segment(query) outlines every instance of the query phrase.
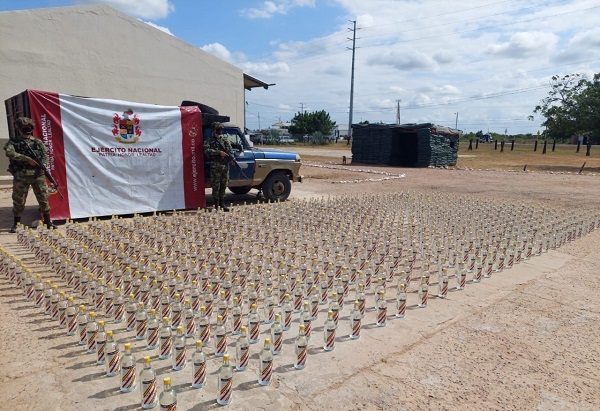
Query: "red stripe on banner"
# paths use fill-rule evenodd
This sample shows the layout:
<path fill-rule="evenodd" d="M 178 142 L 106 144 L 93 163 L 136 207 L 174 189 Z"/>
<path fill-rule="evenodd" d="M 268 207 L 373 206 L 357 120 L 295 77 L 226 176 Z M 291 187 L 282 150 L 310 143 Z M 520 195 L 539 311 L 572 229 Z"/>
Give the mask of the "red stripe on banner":
<path fill-rule="evenodd" d="M 197 107 L 180 107 L 181 115 L 182 141 L 183 169 L 185 205 L 187 209 L 193 208 L 206 207 L 206 202 L 204 184 L 204 165 L 202 139 L 202 119 L 200 111 Z"/>
<path fill-rule="evenodd" d="M 51 217 L 54 219 L 65 219 L 70 218 L 70 211 L 68 197 L 68 190 L 66 174 L 64 142 L 60 110 L 59 94 L 35 90 L 27 90 L 28 94 L 31 114 L 32 118 L 36 123 L 34 135 L 42 140 L 46 147 L 48 154 L 48 169 L 58 184 L 64 199 L 56 192 L 52 192 L 49 199 L 51 210 Z"/>

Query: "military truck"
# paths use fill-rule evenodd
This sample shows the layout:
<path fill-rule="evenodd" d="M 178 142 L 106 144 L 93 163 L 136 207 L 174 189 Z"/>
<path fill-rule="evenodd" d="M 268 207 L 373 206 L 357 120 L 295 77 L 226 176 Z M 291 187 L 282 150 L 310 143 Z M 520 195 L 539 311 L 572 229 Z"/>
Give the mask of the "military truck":
<path fill-rule="evenodd" d="M 274 149 L 261 149 L 254 147 L 238 126 L 230 122 L 228 116 L 220 115 L 218 111 L 207 105 L 191 101 L 183 100 L 180 106 L 198 106 L 202 114 L 204 140 L 212 137 L 212 125 L 216 122 L 221 122 L 224 126 L 223 136 L 229 140 L 234 151 L 234 156 L 240 168 L 230 163 L 230 172 L 229 189 L 232 193 L 241 195 L 249 193 L 253 188 L 258 190 L 258 196 L 262 195 L 265 199 L 273 201 L 285 201 L 290 195 L 293 182 L 302 182 L 302 177 L 299 173 L 302 160 L 298 154 Z M 205 184 L 206 188 L 210 187 L 210 159 L 205 158 L 204 170 L 205 174 Z"/>
<path fill-rule="evenodd" d="M 290 197 L 292 182 L 302 182 L 300 155 L 284 151 L 254 148 L 239 127 L 229 122 L 229 117 L 221 115 L 213 108 L 193 102 L 185 102 L 180 106 L 166 106 L 117 100 L 82 97 L 38 90 L 27 90 L 5 100 L 9 139 L 15 139 L 14 120 L 20 116 L 32 117 L 37 124 L 33 135 L 42 140 L 48 149 L 48 169 L 57 181 L 64 196 L 50 196 L 52 219 L 83 218 L 93 216 L 121 215 L 154 211 L 197 208 L 206 205 L 205 188 L 211 187 L 210 164 L 203 154 L 203 140 L 212 137 L 211 125 L 218 121 L 225 125 L 224 134 L 231 143 L 236 163 L 230 166 L 230 190 L 235 194 L 246 194 L 253 189 L 270 201 L 283 201 Z"/>

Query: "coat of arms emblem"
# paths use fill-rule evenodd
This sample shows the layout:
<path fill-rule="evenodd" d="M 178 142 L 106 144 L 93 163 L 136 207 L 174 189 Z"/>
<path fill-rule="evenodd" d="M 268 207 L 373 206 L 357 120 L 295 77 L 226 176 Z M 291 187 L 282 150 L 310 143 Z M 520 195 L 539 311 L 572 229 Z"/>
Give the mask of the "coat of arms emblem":
<path fill-rule="evenodd" d="M 194 138 L 197 136 L 197 132 L 196 125 L 197 124 L 193 123 L 188 133 L 189 137 Z"/>
<path fill-rule="evenodd" d="M 142 132 L 139 126 L 140 121 L 138 117 L 131 108 L 129 108 L 123 112 L 122 116 L 116 113 L 113 118 L 113 126 L 112 133 L 118 142 L 125 144 L 132 144 L 137 142 L 141 136 Z"/>

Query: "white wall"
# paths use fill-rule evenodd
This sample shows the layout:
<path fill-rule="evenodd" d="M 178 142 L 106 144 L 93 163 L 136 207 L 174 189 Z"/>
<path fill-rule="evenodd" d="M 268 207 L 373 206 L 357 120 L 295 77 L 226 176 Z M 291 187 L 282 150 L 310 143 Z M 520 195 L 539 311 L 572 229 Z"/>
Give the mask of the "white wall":
<path fill-rule="evenodd" d="M 107 6 L 78 6 L 5 12 L 0 12 L 0 102 L 27 89 L 33 89 L 91 97 L 109 98 L 167 105 L 179 105 L 182 100 L 193 100 L 216 108 L 221 114 L 230 116 L 232 122 L 244 127 L 244 91 L 242 70 L 176 38 Z M 8 138 L 5 110 L 0 118 L 0 139 Z"/>

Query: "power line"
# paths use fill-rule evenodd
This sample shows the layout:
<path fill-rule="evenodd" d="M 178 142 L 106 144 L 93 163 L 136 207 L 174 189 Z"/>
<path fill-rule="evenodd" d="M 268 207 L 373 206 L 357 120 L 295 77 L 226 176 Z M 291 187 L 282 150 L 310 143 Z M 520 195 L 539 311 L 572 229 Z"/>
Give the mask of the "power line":
<path fill-rule="evenodd" d="M 458 103 L 462 103 L 474 100 L 481 100 L 496 97 L 501 97 L 505 95 L 510 95 L 522 92 L 537 90 L 548 87 L 547 85 L 542 85 L 529 88 L 525 88 L 490 94 L 485 96 L 476 96 L 459 99 L 450 100 L 444 103 L 435 103 L 419 105 L 405 106 L 404 109 L 416 109 Z M 580 64 L 600 60 L 600 58 L 593 59 L 583 60 L 575 62 L 532 70 L 526 71 L 523 73 L 528 73 L 548 70 Z M 470 83 L 495 79 L 512 75 L 510 74 L 502 74 L 487 78 L 472 80 L 468 80 L 461 82 L 455 82 L 455 84 Z M 252 104 L 263 107 L 275 109 L 280 109 L 277 107 L 258 103 L 250 102 Z M 377 109 L 375 110 L 361 111 L 362 113 L 369 112 L 379 112 L 385 109 Z M 377 95 L 382 93 L 366 94 L 362 92 L 361 96 Z M 403 92 L 420 90 L 418 88 L 404 90 Z M 494 106 L 497 107 L 519 107 L 517 106 Z M 325 101 L 324 104 L 330 104 L 329 102 Z M 485 109 L 490 107 L 481 107 Z M 312 103 L 317 103 L 318 101 Z"/>
<path fill-rule="evenodd" d="M 543 7 L 547 7 L 554 4 L 563 3 L 567 0 L 560 0 L 554 2 L 516 9 L 506 11 L 467 19 L 454 21 L 432 26 L 421 26 L 417 28 L 400 31 L 376 34 L 369 36 L 364 36 L 364 38 L 369 38 L 392 35 L 395 34 L 401 34 L 409 32 L 441 27 L 462 23 L 481 20 L 491 17 L 495 17 L 508 14 L 516 13 L 532 9 Z M 480 6 L 442 14 L 437 16 L 460 13 L 461 13 L 475 9 L 485 7 L 486 6 Z M 422 18 L 416 19 L 404 20 L 392 24 L 400 24 L 408 22 L 423 20 Z M 494 3 L 493 5 L 507 2 L 503 1 L 504 2 Z"/>
<path fill-rule="evenodd" d="M 531 70 L 519 72 L 524 74 L 555 69 L 565 67 L 596 61 L 600 60 L 600 58 L 593 58 L 595 59 L 590 59 L 569 63 Z M 505 77 L 511 77 L 514 73 L 508 73 L 506 74 L 502 74 L 476 79 L 472 79 L 461 81 L 453 81 L 453 85 L 466 84 L 464 83 L 471 84 L 477 82 L 487 81 L 492 80 L 499 79 Z M 369 94 L 361 93 L 361 96 L 381 95 L 381 91 L 376 93 L 371 93 Z M 421 86 L 416 88 L 408 89 L 403 90 L 403 92 L 416 91 L 421 89 Z"/>
<path fill-rule="evenodd" d="M 589 8 L 564 12 L 542 17 L 538 17 L 490 26 L 483 27 L 476 29 L 443 33 L 431 36 L 423 37 L 407 40 L 399 40 L 391 42 L 363 46 L 366 48 L 387 46 L 402 43 L 406 43 L 443 37 L 456 34 L 463 34 L 507 26 L 535 21 L 539 21 L 541 19 L 562 16 L 600 8 L 600 6 L 595 6 Z"/>
<path fill-rule="evenodd" d="M 600 6 L 594 6 L 589 8 L 570 11 L 516 21 L 495 25 L 460 31 L 453 31 L 420 38 L 374 44 L 362 46 L 368 48 L 386 46 L 436 38 L 458 34 L 463 34 L 507 26 L 534 21 L 586 11 L 599 8 Z M 498 13 L 492 15 L 433 26 L 422 27 L 405 31 L 388 33 L 381 35 L 400 34 L 410 31 L 414 31 L 430 29 L 449 25 L 474 20 L 480 20 L 487 17 L 493 17 L 499 15 L 541 7 L 546 7 L 553 4 L 564 2 L 566 0 L 562 0 L 538 6 L 534 6 L 512 10 L 508 12 Z M 342 44 L 342 41 L 320 49 L 298 55 L 293 58 L 287 60 L 286 63 L 291 66 L 312 61 L 315 59 L 324 57 L 321 54 L 305 59 L 297 57 L 310 56 L 320 51 Z M 472 8 L 427 17 L 427 20 L 447 14 L 452 14 L 471 10 Z M 398 22 L 397 24 L 414 21 L 425 20 L 425 18 L 407 20 Z M 324 56 L 333 56 L 344 51 L 340 50 Z M 370 38 L 380 36 L 380 35 L 365 36 L 364 38 Z M 319 39 L 314 41 L 305 44 L 321 41 Z M 499 4 L 504 2 L 492 3 L 492 5 Z M 269 54 L 272 56 L 280 51 Z M 337 36 L 336 34 L 325 38 Z M 247 62 L 252 62 L 257 60 L 250 60 Z"/>

